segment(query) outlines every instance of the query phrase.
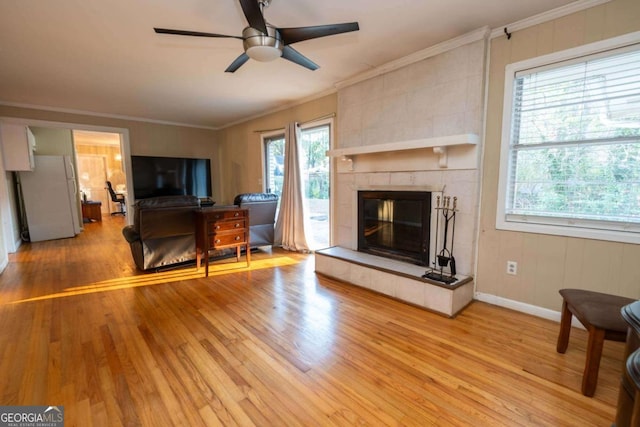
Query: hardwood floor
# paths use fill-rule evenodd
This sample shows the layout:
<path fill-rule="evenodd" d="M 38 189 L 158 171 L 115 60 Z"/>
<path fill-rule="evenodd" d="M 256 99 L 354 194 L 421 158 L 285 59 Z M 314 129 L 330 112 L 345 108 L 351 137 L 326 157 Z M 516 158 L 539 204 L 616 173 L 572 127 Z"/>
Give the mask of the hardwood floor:
<path fill-rule="evenodd" d="M 125 219 L 108 217 L 100 223 L 92 223 L 76 238 L 23 245 L 0 277 L 0 405 L 64 405 L 66 426 L 207 426 L 211 425 L 306 426 L 346 425 L 531 426 L 610 426 L 614 419 L 623 345 L 606 341 L 596 395 L 589 399 L 579 393 L 587 333 L 574 328 L 566 355 L 554 351 L 559 324 L 475 301 L 456 319 L 448 319 L 353 286 L 315 275 L 313 257 L 278 250 L 254 254 L 250 270 L 243 260 L 212 264 L 209 278 L 193 267 L 144 275 L 136 271 L 127 245 L 120 233 Z"/>

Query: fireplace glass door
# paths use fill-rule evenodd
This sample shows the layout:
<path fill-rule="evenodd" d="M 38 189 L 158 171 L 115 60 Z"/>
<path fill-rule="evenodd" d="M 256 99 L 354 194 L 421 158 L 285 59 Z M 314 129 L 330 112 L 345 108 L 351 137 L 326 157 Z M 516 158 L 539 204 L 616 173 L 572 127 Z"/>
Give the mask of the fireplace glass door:
<path fill-rule="evenodd" d="M 431 192 L 397 191 L 358 191 L 358 250 L 364 252 L 427 266 L 429 262 L 429 253 L 431 196 Z"/>

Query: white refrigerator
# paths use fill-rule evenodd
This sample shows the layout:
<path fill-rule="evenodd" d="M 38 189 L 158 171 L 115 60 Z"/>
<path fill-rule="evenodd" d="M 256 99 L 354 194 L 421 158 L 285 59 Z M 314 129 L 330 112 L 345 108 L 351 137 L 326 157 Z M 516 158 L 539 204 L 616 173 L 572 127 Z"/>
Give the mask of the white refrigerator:
<path fill-rule="evenodd" d="M 73 164 L 69 156 L 35 156 L 34 171 L 20 172 L 19 175 L 22 195 L 31 242 L 73 237 L 81 231 L 78 210 L 79 198 Z"/>

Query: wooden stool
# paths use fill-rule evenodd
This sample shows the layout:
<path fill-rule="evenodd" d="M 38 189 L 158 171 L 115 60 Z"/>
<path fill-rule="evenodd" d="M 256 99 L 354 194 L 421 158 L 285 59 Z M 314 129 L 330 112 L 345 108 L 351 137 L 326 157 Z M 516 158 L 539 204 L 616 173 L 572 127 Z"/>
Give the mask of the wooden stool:
<path fill-rule="evenodd" d="M 582 393 L 586 396 L 593 396 L 596 388 L 600 361 L 603 348 L 604 340 L 609 340 L 625 342 L 627 334 L 627 325 L 621 315 L 621 308 L 635 301 L 634 299 L 579 289 L 563 289 L 559 291 L 563 299 L 563 305 L 561 317 L 560 330 L 557 343 L 557 351 L 564 354 L 568 346 L 571 327 L 572 314 L 585 326 L 589 334 L 586 355 L 586 360 L 582 383 Z"/>

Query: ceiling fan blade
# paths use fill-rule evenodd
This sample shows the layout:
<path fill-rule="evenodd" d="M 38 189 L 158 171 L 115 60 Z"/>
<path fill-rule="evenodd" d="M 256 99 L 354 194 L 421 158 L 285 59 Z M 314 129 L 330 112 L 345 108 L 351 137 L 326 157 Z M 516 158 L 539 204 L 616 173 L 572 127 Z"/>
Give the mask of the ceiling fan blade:
<path fill-rule="evenodd" d="M 240 0 L 241 5 L 249 26 L 263 33 L 264 35 L 268 33 L 266 25 L 258 0 Z"/>
<path fill-rule="evenodd" d="M 243 53 L 235 59 L 227 68 L 225 72 L 233 73 L 245 63 L 249 60 L 249 56 L 245 53 Z"/>
<path fill-rule="evenodd" d="M 306 40 L 360 30 L 357 22 L 352 22 L 349 23 L 303 27 L 291 28 L 277 28 L 285 45 L 290 44 Z"/>
<path fill-rule="evenodd" d="M 204 37 L 223 38 L 233 38 L 243 40 L 243 38 L 239 36 L 234 36 L 211 33 L 198 32 L 194 31 L 182 30 L 169 29 L 161 28 L 154 28 L 154 32 L 161 34 L 183 35 L 190 36 Z"/>
<path fill-rule="evenodd" d="M 301 54 L 290 46 L 284 46 L 283 53 L 282 57 L 290 61 L 309 69 L 313 71 L 318 69 L 319 66 Z"/>

